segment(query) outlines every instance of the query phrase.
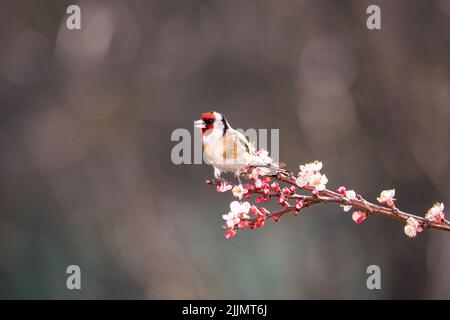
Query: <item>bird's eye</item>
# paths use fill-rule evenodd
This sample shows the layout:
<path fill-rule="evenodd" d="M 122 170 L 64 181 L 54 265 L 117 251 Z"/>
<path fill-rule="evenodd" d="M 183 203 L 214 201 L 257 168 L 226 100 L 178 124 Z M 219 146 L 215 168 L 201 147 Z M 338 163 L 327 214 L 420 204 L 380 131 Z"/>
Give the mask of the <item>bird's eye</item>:
<path fill-rule="evenodd" d="M 210 118 L 209 119 L 205 119 L 204 121 L 206 124 L 210 124 L 214 122 L 214 120 Z"/>

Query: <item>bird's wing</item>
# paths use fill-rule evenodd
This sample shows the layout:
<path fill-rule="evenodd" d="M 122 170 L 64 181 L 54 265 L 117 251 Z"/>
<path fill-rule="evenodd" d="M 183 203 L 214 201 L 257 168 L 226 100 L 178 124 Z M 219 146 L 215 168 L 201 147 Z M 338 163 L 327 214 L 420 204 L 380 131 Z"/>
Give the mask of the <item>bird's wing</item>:
<path fill-rule="evenodd" d="M 248 153 L 247 164 L 261 168 L 265 167 L 267 170 L 264 174 L 270 175 L 280 171 L 284 171 L 285 164 L 278 162 L 272 162 L 272 160 L 269 162 L 265 161 L 257 156 L 256 149 L 252 143 L 250 143 L 244 135 L 238 131 L 230 128 L 231 132 L 236 138 L 237 143 L 243 148 L 245 148 L 246 152 Z"/>
<path fill-rule="evenodd" d="M 255 155 L 255 149 L 254 145 L 250 143 L 244 135 L 240 132 L 236 130 L 230 128 L 229 130 L 232 131 L 229 133 L 232 133 L 236 138 L 237 143 L 251 155 Z"/>

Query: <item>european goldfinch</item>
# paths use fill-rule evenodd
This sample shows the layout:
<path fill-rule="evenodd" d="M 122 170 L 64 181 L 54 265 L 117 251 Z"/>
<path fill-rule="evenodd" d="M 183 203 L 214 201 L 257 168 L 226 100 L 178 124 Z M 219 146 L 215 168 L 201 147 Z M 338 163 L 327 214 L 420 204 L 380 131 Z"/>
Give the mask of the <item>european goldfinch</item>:
<path fill-rule="evenodd" d="M 263 155 L 255 151 L 254 146 L 248 141 L 244 135 L 231 127 L 224 116 L 217 112 L 208 112 L 202 114 L 199 120 L 194 122 L 194 126 L 201 129 L 203 151 L 205 158 L 214 166 L 214 177 L 219 180 L 222 172 L 231 172 L 239 177 L 240 171 L 243 167 L 250 166 L 258 168 L 260 174 L 267 175 L 272 175 L 281 170 L 278 164 L 273 162 L 271 158 L 267 156 L 267 153 Z"/>

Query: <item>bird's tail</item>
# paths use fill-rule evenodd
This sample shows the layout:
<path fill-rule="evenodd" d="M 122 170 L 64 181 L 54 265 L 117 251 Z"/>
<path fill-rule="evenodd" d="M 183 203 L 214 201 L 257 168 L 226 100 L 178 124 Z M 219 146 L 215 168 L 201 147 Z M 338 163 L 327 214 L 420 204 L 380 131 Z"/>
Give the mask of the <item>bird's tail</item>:
<path fill-rule="evenodd" d="M 250 160 L 248 164 L 248 165 L 254 167 L 255 167 L 259 170 L 261 175 L 275 175 L 279 173 L 280 172 L 286 172 L 286 168 L 285 170 L 286 165 L 282 162 L 275 162 L 270 158 L 263 159 L 257 158 Z"/>

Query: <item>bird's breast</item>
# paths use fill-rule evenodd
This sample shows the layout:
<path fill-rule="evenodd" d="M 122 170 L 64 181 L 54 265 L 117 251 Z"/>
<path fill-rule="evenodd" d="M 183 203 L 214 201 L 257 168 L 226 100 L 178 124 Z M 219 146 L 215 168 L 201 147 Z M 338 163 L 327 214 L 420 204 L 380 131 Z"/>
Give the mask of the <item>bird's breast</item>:
<path fill-rule="evenodd" d="M 205 157 L 209 162 L 222 171 L 235 171 L 241 167 L 245 165 L 244 150 L 235 137 L 231 135 L 226 135 L 214 142 L 204 143 L 204 153 Z"/>

